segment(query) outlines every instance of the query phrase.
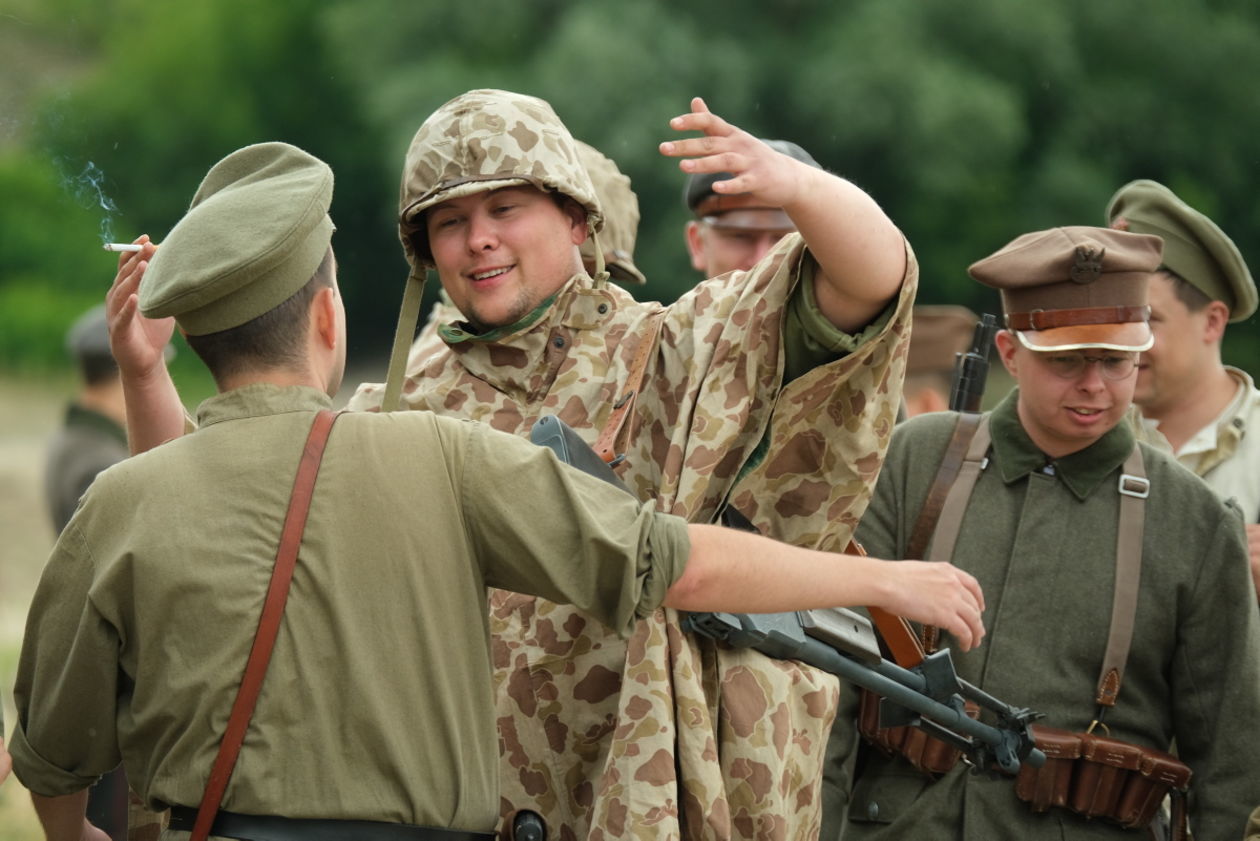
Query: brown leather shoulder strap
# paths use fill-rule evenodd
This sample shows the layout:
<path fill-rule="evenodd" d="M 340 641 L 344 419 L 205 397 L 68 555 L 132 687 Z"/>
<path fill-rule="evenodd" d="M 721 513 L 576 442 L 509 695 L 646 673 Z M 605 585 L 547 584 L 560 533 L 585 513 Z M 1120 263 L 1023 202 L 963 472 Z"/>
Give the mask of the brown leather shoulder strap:
<path fill-rule="evenodd" d="M 1118 695 L 1133 635 L 1141 569 L 1142 539 L 1144 528 L 1144 506 L 1150 487 L 1139 446 L 1135 443 L 1133 450 L 1124 463 L 1118 487 L 1119 507 L 1113 602 L 1108 641 L 1097 688 L 1096 701 L 1101 706 L 1114 707 Z"/>
<path fill-rule="evenodd" d="M 924 559 L 930 542 L 932 547 L 932 560 L 950 562 L 965 508 L 983 465 L 990 443 L 987 416 L 973 413 L 960 413 L 940 466 L 916 522 L 905 556 L 912 559 Z M 921 645 L 927 653 L 934 652 L 938 647 L 939 629 L 926 624 L 921 631 Z"/>
<path fill-rule="evenodd" d="M 647 364 L 656 346 L 666 313 L 665 308 L 649 316 L 646 329 L 633 357 L 624 389 L 614 404 L 612 412 L 593 448 L 605 462 L 612 462 L 618 455 L 619 444 L 623 452 L 628 441 L 632 437 L 634 409 Z"/>
<path fill-rule="evenodd" d="M 982 415 L 967 413 L 960 413 L 936 475 L 912 531 L 906 550 L 906 558 L 922 559 L 934 531 L 946 497 L 960 471 L 967 448 L 980 423 Z"/>
<path fill-rule="evenodd" d="M 264 679 L 283 613 L 317 475 L 326 443 L 333 424 L 340 413 L 324 410 L 317 414 L 302 453 L 269 586 L 253 643 L 215 762 L 212 768 L 189 841 L 203 841 L 208 835 L 234 767 Z"/>

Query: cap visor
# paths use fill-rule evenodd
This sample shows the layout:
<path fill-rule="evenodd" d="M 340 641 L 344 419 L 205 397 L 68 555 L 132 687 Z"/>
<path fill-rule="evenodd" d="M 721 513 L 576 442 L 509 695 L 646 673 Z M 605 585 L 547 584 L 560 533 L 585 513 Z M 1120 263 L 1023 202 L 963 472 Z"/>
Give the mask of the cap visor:
<path fill-rule="evenodd" d="M 715 228 L 728 229 L 790 232 L 796 230 L 796 226 L 783 210 L 772 208 L 748 208 L 730 210 L 717 214 L 703 217 L 705 222 Z"/>
<path fill-rule="evenodd" d="M 1016 331 L 1018 338 L 1025 347 L 1035 351 L 1053 351 L 1097 348 L 1124 351 L 1146 351 L 1153 345 L 1153 335 L 1147 322 L 1129 322 L 1131 323 L 1079 325 L 1040 330 Z"/>

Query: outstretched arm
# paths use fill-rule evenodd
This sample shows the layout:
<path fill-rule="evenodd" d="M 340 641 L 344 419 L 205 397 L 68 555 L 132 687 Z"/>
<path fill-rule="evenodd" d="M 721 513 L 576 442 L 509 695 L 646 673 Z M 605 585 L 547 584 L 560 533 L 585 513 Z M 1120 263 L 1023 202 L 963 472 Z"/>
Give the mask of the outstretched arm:
<path fill-rule="evenodd" d="M 144 246 L 140 252 L 121 254 L 118 271 L 106 298 L 106 310 L 109 321 L 111 350 L 120 370 L 127 410 L 127 429 L 130 449 L 133 454 L 143 452 L 182 434 L 184 430 L 184 409 L 165 363 L 164 350 L 173 333 L 174 319 L 147 319 L 139 313 L 137 289 L 156 247 L 145 234 L 135 241 Z"/>
<path fill-rule="evenodd" d="M 691 552 L 684 571 L 667 592 L 665 604 L 678 610 L 765 613 L 831 607 L 876 606 L 900 616 L 947 629 L 966 650 L 978 645 L 985 632 L 981 619 L 985 600 L 974 577 L 950 564 L 914 561 L 889 562 L 861 556 L 841 555 L 795 547 L 760 536 L 711 525 L 688 525 Z"/>
<path fill-rule="evenodd" d="M 687 173 L 731 172 L 735 177 L 714 183 L 713 190 L 721 194 L 749 193 L 771 206 L 782 207 L 797 226 L 821 269 L 815 276 L 816 299 L 821 312 L 840 330 L 854 333 L 870 323 L 899 291 L 906 267 L 905 245 L 899 230 L 869 195 L 848 181 L 780 153 L 710 111 L 700 97 L 692 99 L 691 112 L 673 119 L 669 126 L 678 131 L 702 131 L 704 136 L 662 143 L 659 150 L 668 157 L 681 157 L 680 168 Z"/>

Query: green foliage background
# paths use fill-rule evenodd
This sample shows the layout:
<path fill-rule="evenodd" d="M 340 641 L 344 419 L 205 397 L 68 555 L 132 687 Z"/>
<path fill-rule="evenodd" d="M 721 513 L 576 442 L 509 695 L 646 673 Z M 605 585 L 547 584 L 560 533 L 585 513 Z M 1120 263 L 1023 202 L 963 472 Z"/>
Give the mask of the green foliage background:
<path fill-rule="evenodd" d="M 1239 0 L 779 0 L 774 3 L 728 0 L 538 0 L 399 3 L 386 0 L 198 0 L 160 5 L 132 0 L 0 0 L 0 369 L 38 372 L 62 365 L 61 332 L 79 311 L 100 299 L 113 273 L 113 258 L 95 247 L 102 237 L 125 241 L 144 231 L 159 239 L 179 217 L 206 168 L 245 143 L 277 139 L 293 142 L 330 162 L 338 176 L 333 212 L 351 320 L 352 360 L 376 360 L 391 335 L 405 270 L 393 225 L 402 154 L 422 119 L 445 100 L 473 87 L 502 87 L 546 97 L 577 136 L 609 154 L 633 180 L 643 215 L 636 258 L 650 280 L 640 295 L 670 301 L 696 281 L 682 246 L 682 174 L 655 151 L 670 119 L 701 94 L 718 113 L 759 135 L 797 140 L 828 168 L 867 188 L 906 231 L 924 269 L 920 300 L 996 311 L 996 299 L 966 276 L 966 266 L 1022 232 L 1062 224 L 1099 224 L 1110 193 L 1132 177 L 1159 179 L 1219 222 L 1254 265 L 1260 260 L 1260 204 L 1254 197 L 1260 153 L 1260 5 Z M 1227 334 L 1226 360 L 1256 370 L 1260 349 L 1254 319 Z M 188 353 L 177 364 L 197 367 Z"/>

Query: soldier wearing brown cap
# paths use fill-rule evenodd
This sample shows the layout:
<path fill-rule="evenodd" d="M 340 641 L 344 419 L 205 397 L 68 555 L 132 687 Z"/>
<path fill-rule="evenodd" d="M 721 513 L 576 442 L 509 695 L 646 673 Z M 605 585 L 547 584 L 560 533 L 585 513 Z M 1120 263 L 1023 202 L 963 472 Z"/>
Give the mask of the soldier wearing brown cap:
<path fill-rule="evenodd" d="M 1167 787 L 1176 788 L 1190 771 L 1190 821 L 1196 840 L 1231 841 L 1240 837 L 1260 782 L 1251 736 L 1260 717 L 1260 617 L 1248 593 L 1246 551 L 1239 515 L 1166 454 L 1137 441 L 1125 417 L 1135 387 L 1137 358 L 1155 340 L 1147 320 L 1147 280 L 1161 262 L 1158 237 L 1075 226 L 1025 235 L 969 268 L 974 279 L 1001 290 L 1006 329 L 996 336 L 996 348 L 1018 387 L 984 416 L 935 413 L 899 425 L 857 538 L 875 555 L 949 561 L 975 574 L 986 591 L 989 636 L 983 648 L 953 657 L 960 677 L 995 695 L 1045 714 L 1036 726 L 1053 759 L 1041 770 L 1024 768 L 1018 780 L 971 775 L 961 764 L 927 777 L 896 752 L 889 756 L 867 745 L 850 792 L 842 837 L 852 839 L 1122 839 L 1150 819 Z M 936 483 L 948 492 L 923 548 L 908 546 Z M 853 743 L 853 727 L 837 725 L 836 739 Z M 827 824 L 832 841 L 841 823 Z M 1175 739 L 1179 760 L 1167 754 Z"/>
<path fill-rule="evenodd" d="M 1250 374 L 1221 362 L 1221 343 L 1228 324 L 1247 321 L 1257 309 L 1257 291 L 1247 265 L 1231 239 L 1211 219 L 1184 203 L 1166 187 L 1148 179 L 1125 184 L 1112 198 L 1106 212 L 1112 228 L 1157 235 L 1164 239 L 1164 259 L 1149 283 L 1155 344 L 1141 357 L 1134 399 L 1147 421 L 1145 433 L 1157 444 L 1168 447 L 1183 464 L 1205 480 L 1222 498 L 1234 498 L 1242 509 L 1248 525 L 1253 582 L 1260 599 L 1260 394 Z"/>
<path fill-rule="evenodd" d="M 736 270 L 748 271 L 784 236 L 796 230 L 796 225 L 786 212 L 753 194 L 717 193 L 713 184 L 733 177 L 730 172 L 699 172 L 689 175 L 684 190 L 684 203 L 696 218 L 685 223 L 685 236 L 692 266 L 706 277 L 714 277 Z M 763 140 L 772 149 L 818 169 L 820 165 L 800 145 L 784 140 Z"/>
<path fill-rule="evenodd" d="M 966 307 L 950 305 L 923 305 L 914 307 L 903 394 L 903 403 L 907 418 L 928 412 L 948 410 L 953 373 L 957 354 L 966 352 L 972 340 L 978 317 Z"/>
<path fill-rule="evenodd" d="M 402 406 L 484 421 L 498 429 L 525 436 L 540 415 L 557 414 L 617 462 L 622 477 L 640 500 L 694 522 L 714 522 L 732 508 L 765 534 L 795 545 L 842 550 L 869 496 L 896 413 L 918 266 L 903 236 L 872 198 L 849 182 L 780 153 L 711 112 L 698 97 L 669 127 L 680 133 L 660 147 L 685 172 L 731 171 L 734 177 L 714 184 L 715 194 L 747 194 L 787 212 L 798 227 L 750 271 L 702 284 L 670 306 L 636 301 L 601 272 L 585 273 L 575 246 L 592 236 L 602 245 L 604 214 L 569 132 L 547 102 L 507 91 L 477 90 L 455 97 L 424 121 L 408 152 L 400 191 L 399 233 L 411 270 L 390 382 L 361 388 L 352 406 Z M 822 751 L 837 699 L 837 680 L 817 669 L 718 646 L 682 633 L 677 613 L 666 609 L 644 617 L 627 643 L 577 609 L 498 590 L 491 597 L 504 808 L 537 807 L 560 838 L 595 839 L 633 834 L 665 838 L 753 838 L 766 833 L 804 839 L 816 832 Z M 403 373 L 419 306 L 418 287 L 431 268 L 467 320 L 440 326 L 444 348 Z M 139 364 L 133 370 L 137 391 L 163 374 Z M 179 433 L 179 410 L 167 417 L 155 440 Z"/>

